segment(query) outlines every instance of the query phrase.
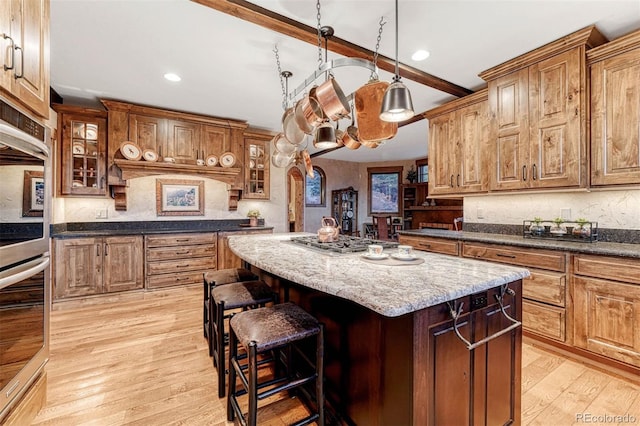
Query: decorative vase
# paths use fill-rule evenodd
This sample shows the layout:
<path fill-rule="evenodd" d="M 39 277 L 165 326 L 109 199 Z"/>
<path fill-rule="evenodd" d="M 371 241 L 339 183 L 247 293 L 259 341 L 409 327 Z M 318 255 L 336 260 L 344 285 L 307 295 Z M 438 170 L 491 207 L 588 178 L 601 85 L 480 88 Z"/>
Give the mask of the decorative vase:
<path fill-rule="evenodd" d="M 537 223 L 534 223 L 530 225 L 529 229 L 532 235 L 535 235 L 540 236 L 544 233 L 545 229 L 541 224 Z"/>
<path fill-rule="evenodd" d="M 251 227 L 257 227 L 258 225 L 258 218 L 256 217 L 250 217 L 249 219 L 249 223 Z"/>

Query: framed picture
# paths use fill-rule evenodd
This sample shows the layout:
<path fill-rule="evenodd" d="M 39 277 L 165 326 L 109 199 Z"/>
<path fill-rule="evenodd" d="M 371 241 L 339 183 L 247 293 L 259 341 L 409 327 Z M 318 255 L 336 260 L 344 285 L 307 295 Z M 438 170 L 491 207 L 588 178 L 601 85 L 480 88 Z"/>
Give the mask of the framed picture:
<path fill-rule="evenodd" d="M 24 170 L 23 200 L 22 217 L 42 217 L 44 208 L 44 199 L 45 195 L 44 190 L 44 179 L 43 172 L 39 171 L 32 171 Z"/>
<path fill-rule="evenodd" d="M 204 215 L 204 181 L 200 180 L 178 180 L 156 179 L 156 194 L 157 216 L 193 216 Z"/>

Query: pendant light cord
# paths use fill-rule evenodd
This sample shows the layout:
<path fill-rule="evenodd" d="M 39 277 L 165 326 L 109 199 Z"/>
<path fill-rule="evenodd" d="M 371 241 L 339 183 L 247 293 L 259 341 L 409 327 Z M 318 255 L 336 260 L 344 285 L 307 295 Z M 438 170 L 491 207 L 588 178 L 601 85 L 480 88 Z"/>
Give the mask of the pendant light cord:
<path fill-rule="evenodd" d="M 395 30 L 396 34 L 395 41 L 395 59 L 396 57 L 395 66 L 395 76 L 394 80 L 396 80 L 396 81 L 400 79 L 399 72 L 399 68 L 398 47 L 398 24 L 399 21 L 398 16 L 398 0 L 395 0 L 395 21 L 396 26 Z"/>

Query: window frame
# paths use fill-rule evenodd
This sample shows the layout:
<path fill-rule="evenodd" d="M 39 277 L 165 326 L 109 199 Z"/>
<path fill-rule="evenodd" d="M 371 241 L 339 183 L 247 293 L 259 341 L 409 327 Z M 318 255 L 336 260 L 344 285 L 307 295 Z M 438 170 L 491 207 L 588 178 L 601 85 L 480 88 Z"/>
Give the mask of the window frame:
<path fill-rule="evenodd" d="M 313 203 L 308 201 L 307 196 L 307 192 L 309 176 L 305 173 L 305 188 L 304 193 L 305 203 L 305 207 L 326 207 L 326 175 L 323 169 L 317 166 L 313 166 L 314 174 L 317 175 L 320 180 L 320 203 Z"/>
<path fill-rule="evenodd" d="M 367 211 L 369 216 L 381 214 L 386 215 L 398 216 L 400 213 L 400 207 L 401 189 L 403 174 L 403 166 L 390 166 L 388 167 L 375 167 L 367 168 L 368 177 L 367 182 L 368 186 L 367 191 Z M 372 212 L 372 175 L 377 174 L 397 174 L 398 185 L 397 190 L 397 209 L 393 212 Z"/>
<path fill-rule="evenodd" d="M 428 183 L 429 179 L 428 160 L 428 156 L 427 158 L 416 160 L 417 179 L 417 183 Z M 420 168 L 425 166 L 427 167 L 426 180 L 422 180 L 423 176 L 420 172 Z"/>

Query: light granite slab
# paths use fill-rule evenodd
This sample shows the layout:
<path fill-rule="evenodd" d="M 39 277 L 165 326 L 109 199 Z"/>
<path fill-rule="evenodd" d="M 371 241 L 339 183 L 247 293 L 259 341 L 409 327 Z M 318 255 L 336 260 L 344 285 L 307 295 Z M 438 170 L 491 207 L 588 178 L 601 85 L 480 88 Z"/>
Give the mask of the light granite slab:
<path fill-rule="evenodd" d="M 399 316 L 524 278 L 530 275 L 528 269 L 457 257 L 425 252 L 415 252 L 416 256 L 424 258 L 425 262 L 414 266 L 392 266 L 378 265 L 363 261 L 360 253 L 330 254 L 314 249 L 297 245 L 289 240 L 292 236 L 313 235 L 304 233 L 285 233 L 235 236 L 229 237 L 229 248 L 238 256 L 256 267 L 301 285 L 355 302 L 387 317 Z"/>

